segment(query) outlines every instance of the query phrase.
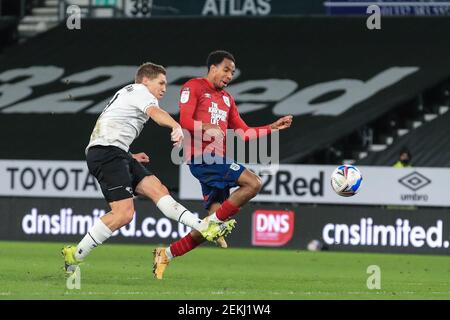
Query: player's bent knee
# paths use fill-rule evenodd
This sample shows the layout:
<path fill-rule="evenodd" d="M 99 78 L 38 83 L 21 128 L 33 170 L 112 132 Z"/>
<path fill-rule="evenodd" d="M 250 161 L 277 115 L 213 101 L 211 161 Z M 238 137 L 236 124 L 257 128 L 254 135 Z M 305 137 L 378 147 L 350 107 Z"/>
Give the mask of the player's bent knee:
<path fill-rule="evenodd" d="M 169 193 L 168 189 L 163 184 L 159 183 L 159 184 L 153 186 L 146 191 L 146 195 L 156 203 L 160 200 L 159 199 L 166 195 L 170 194 Z"/>
<path fill-rule="evenodd" d="M 254 179 L 252 179 L 250 184 L 249 185 L 250 188 L 253 194 L 256 195 L 261 190 L 262 186 L 262 181 L 260 177 L 255 175 Z"/>
<path fill-rule="evenodd" d="M 166 186 L 162 184 L 160 180 L 157 177 L 153 176 L 147 176 L 138 186 L 138 191 L 139 193 L 144 195 L 154 201 L 155 203 L 162 197 L 169 194 L 169 192 Z"/>
<path fill-rule="evenodd" d="M 169 191 L 166 186 L 161 183 L 159 187 L 159 190 L 158 191 L 161 196 L 163 196 L 169 194 Z"/>

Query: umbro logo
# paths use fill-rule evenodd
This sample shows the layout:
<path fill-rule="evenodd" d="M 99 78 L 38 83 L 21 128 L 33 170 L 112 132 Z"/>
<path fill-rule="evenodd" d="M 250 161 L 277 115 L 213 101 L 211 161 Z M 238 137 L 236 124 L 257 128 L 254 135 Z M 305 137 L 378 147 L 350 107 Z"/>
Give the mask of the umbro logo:
<path fill-rule="evenodd" d="M 398 180 L 401 184 L 413 191 L 416 191 L 423 188 L 432 182 L 431 181 L 431 180 L 419 173 L 415 171 L 411 173 Z"/>

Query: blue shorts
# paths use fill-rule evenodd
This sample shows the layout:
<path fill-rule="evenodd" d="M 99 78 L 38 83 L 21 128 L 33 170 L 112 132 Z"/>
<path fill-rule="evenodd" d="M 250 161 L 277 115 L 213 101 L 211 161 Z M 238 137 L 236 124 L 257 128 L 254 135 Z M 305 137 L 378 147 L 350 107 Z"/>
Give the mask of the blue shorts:
<path fill-rule="evenodd" d="M 237 186 L 237 180 L 246 168 L 242 165 L 236 163 L 229 159 L 221 158 L 223 160 L 213 164 L 199 163 L 201 164 L 190 163 L 189 166 L 191 172 L 199 181 L 201 185 L 204 201 L 204 205 L 206 209 L 209 209 L 212 204 L 217 202 L 222 203 L 230 196 L 230 189 Z"/>

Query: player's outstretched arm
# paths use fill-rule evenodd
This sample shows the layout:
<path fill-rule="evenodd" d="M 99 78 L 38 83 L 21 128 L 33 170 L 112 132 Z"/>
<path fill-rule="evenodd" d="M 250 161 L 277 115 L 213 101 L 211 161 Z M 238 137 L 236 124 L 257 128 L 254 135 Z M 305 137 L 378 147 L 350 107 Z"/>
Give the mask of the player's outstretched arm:
<path fill-rule="evenodd" d="M 288 115 L 278 119 L 278 120 L 271 124 L 270 123 L 270 128 L 273 130 L 280 130 L 285 129 L 290 127 L 292 123 L 293 117 L 292 115 Z"/>
<path fill-rule="evenodd" d="M 149 107 L 147 110 L 147 115 L 154 121 L 161 126 L 172 128 L 171 139 L 174 143 L 174 145 L 180 144 L 184 137 L 180 124 L 172 118 L 172 116 L 164 110 L 157 107 Z"/>
<path fill-rule="evenodd" d="M 242 118 L 241 118 L 236 105 L 233 98 L 232 103 L 230 110 L 230 115 L 228 127 L 235 130 L 240 135 L 242 139 L 246 141 L 251 140 L 265 136 L 269 134 L 273 130 L 280 130 L 285 129 L 290 127 L 292 122 L 293 116 L 289 115 L 282 117 L 276 121 L 270 124 L 264 126 L 256 127 L 249 127 Z"/>
<path fill-rule="evenodd" d="M 180 126 L 177 121 L 174 120 L 171 115 L 164 110 L 160 108 L 156 107 L 149 107 L 146 112 L 149 117 L 159 125 L 162 126 L 172 128 L 180 127 Z"/>

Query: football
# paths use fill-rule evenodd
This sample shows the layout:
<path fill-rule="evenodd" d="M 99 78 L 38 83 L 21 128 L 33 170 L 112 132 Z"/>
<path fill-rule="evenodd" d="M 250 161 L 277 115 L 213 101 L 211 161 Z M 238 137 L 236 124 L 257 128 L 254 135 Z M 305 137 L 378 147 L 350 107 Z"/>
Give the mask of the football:
<path fill-rule="evenodd" d="M 357 167 L 350 165 L 341 165 L 334 170 L 331 176 L 331 185 L 334 191 L 339 195 L 345 197 L 349 197 L 355 195 L 359 190 L 361 186 L 362 181 L 362 177 L 361 173 Z"/>

